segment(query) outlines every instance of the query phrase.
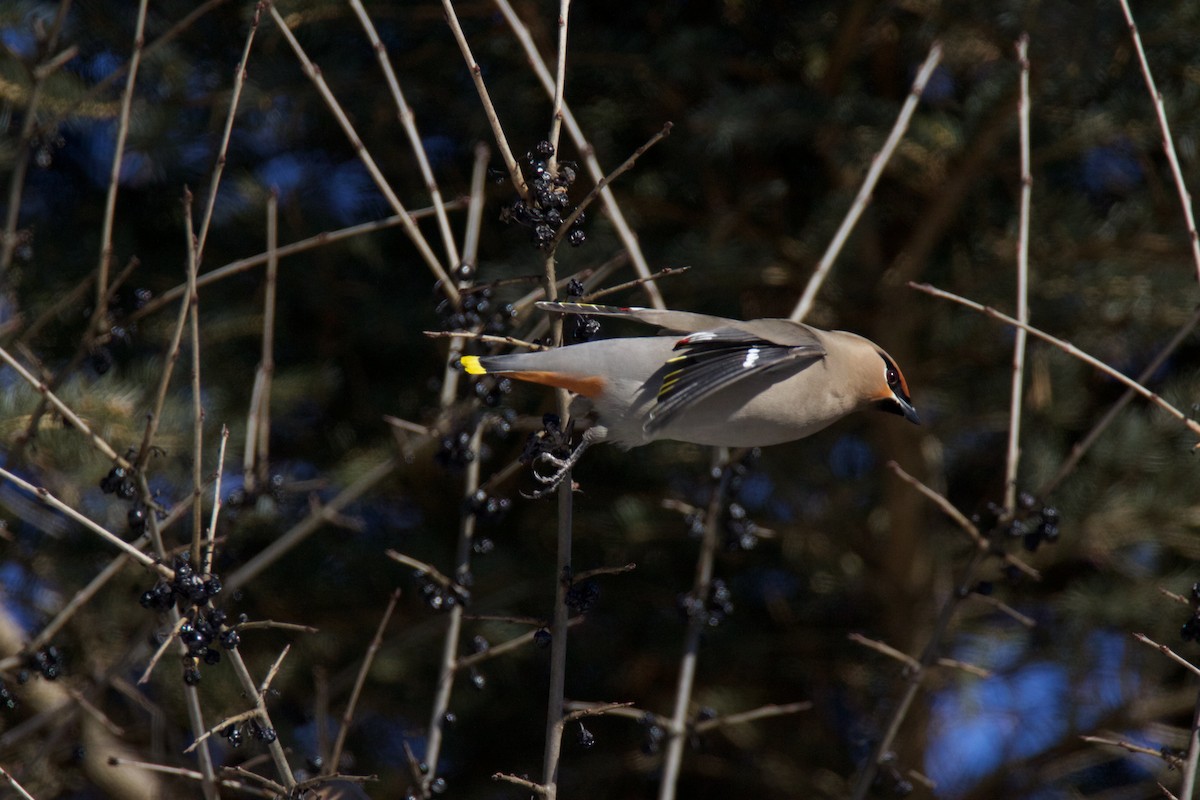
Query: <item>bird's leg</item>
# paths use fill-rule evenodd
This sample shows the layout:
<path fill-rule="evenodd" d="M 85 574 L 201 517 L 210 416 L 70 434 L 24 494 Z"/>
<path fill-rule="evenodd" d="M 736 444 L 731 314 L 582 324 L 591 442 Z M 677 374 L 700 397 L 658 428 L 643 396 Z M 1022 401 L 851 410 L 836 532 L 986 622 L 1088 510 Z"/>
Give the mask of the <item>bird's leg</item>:
<path fill-rule="evenodd" d="M 563 459 L 558 458 L 547 452 L 540 454 L 537 460 L 547 462 L 556 467 L 557 471 L 552 475 L 544 476 L 533 470 L 534 477 L 544 485 L 541 489 L 531 493 L 521 493 L 529 499 L 539 499 L 546 496 L 555 490 L 566 478 L 571 470 L 580 459 L 587 448 L 593 443 L 603 438 L 602 429 L 594 427 L 585 431 L 578 446 L 571 453 L 567 458 Z"/>

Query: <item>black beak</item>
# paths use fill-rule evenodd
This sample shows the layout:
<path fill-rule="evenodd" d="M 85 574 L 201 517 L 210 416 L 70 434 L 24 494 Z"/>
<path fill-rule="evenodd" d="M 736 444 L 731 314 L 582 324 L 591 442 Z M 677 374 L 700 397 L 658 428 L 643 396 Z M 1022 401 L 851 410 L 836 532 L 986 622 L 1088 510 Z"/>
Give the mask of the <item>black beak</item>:
<path fill-rule="evenodd" d="M 893 397 L 880 401 L 877 406 L 880 410 L 902 416 L 906 419 L 914 424 L 920 425 L 921 421 L 919 416 L 913 405 L 907 400 L 898 396 Z"/>

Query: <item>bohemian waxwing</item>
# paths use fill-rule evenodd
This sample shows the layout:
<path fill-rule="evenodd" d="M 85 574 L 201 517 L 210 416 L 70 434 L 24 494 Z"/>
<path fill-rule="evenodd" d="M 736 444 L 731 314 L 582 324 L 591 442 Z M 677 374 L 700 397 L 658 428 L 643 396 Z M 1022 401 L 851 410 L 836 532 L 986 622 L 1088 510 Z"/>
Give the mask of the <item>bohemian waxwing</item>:
<path fill-rule="evenodd" d="M 553 477 L 537 477 L 552 486 L 560 482 L 589 444 L 606 440 L 626 449 L 662 439 L 717 446 L 752 447 L 782 443 L 809 436 L 853 411 L 874 407 L 919 423 L 905 379 L 892 358 L 881 347 L 858 335 L 841 331 L 824 331 L 784 319 L 735 320 L 686 312 L 551 302 L 541 302 L 537 307 L 551 312 L 617 317 L 659 326 L 663 335 L 599 340 L 542 351 L 485 357 L 463 356 L 461 365 L 471 375 L 492 374 L 566 389 L 578 395 L 572 414 L 594 409 L 598 424 L 587 430 L 579 446 L 566 461 L 546 457 L 560 469 Z"/>

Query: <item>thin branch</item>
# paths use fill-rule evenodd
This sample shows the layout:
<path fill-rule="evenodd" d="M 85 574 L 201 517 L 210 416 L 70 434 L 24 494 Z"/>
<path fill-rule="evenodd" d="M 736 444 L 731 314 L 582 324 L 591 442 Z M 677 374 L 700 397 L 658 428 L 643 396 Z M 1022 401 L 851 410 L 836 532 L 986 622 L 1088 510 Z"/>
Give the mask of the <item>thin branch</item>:
<path fill-rule="evenodd" d="M 1163 399 L 1159 395 L 1105 363 L 1084 352 L 1069 342 L 1059 339 L 1032 326 L 1020 322 L 992 308 L 929 285 L 910 282 L 909 286 L 932 296 L 953 301 L 998 320 L 1010 326 L 1024 329 L 1032 335 L 1045 341 L 1120 382 L 1183 423 L 1191 432 L 1200 437 L 1200 423 L 1193 420 Z"/>
<path fill-rule="evenodd" d="M 243 473 L 248 489 L 255 490 L 265 487 L 269 478 L 270 400 L 274 369 L 274 344 L 278 275 L 278 199 L 277 194 L 272 190 L 267 203 L 267 257 L 262 337 L 262 351 L 252 392 L 251 403 L 247 418 L 246 445 L 243 462 Z"/>
<path fill-rule="evenodd" d="M 555 249 L 567 235 L 575 222 L 601 193 L 619 177 L 632 168 L 640 157 L 652 147 L 667 137 L 673 128 L 673 123 L 668 122 L 646 142 L 637 148 L 625 161 L 609 174 L 600 178 L 589 192 L 566 219 L 560 225 L 551 242 L 550 249 Z M 643 282 L 651 280 L 652 276 L 645 276 L 639 279 Z"/>
<path fill-rule="evenodd" d="M 397 215 L 374 221 L 323 232 L 278 248 L 275 256 L 280 259 L 364 234 L 388 229 L 405 224 L 406 220 L 420 220 L 433 216 L 433 208 L 422 208 L 403 215 Z M 268 251 L 234 261 L 199 275 L 196 288 L 201 289 L 209 285 L 267 263 L 272 255 Z M 127 321 L 132 323 L 151 315 L 184 295 L 187 287 L 185 283 L 176 286 L 154 298 L 128 316 Z M 446 204 L 447 210 L 457 210 L 463 207 L 463 202 L 453 201 Z"/>
<path fill-rule="evenodd" d="M 1148 646 L 1158 650 L 1163 654 L 1195 675 L 1200 677 L 1200 668 L 1191 662 L 1174 652 L 1169 646 L 1157 643 L 1144 634 L 1135 632 L 1132 635 L 1136 640 Z"/>
<path fill-rule="evenodd" d="M 73 46 L 54 56 L 49 56 L 57 47 L 59 36 L 71 6 L 71 0 L 63 0 L 59 5 L 56 15 L 42 47 L 46 59 L 33 70 L 33 82 L 28 93 L 28 102 L 24 110 L 21 128 L 16 140 L 14 151 L 16 155 L 10 180 L 4 229 L 0 236 L 0 275 L 7 273 L 20 238 L 17 228 L 25 179 L 32 158 L 29 150 L 38 120 L 38 109 L 45 84 L 51 75 L 66 62 L 65 56 L 74 56 L 79 51 Z"/>
<path fill-rule="evenodd" d="M 1031 629 L 1037 626 L 1036 620 L 1019 612 L 1015 609 L 1003 602 L 991 596 L 982 594 L 974 590 L 971 594 L 972 598 L 985 604 L 1008 616 L 1023 626 Z"/>
<path fill-rule="evenodd" d="M 37 800 L 31 795 L 30 795 L 12 775 L 2 767 L 0 767 L 0 774 L 12 789 L 23 800 Z"/>
<path fill-rule="evenodd" d="M 1056 472 L 1054 476 L 1039 489 L 1038 495 L 1043 498 L 1049 496 L 1074 470 L 1080 461 L 1121 412 L 1133 399 L 1137 393 L 1134 389 L 1128 387 L 1121 396 L 1093 426 L 1085 436 L 1072 447 L 1069 455 Z M 1200 323 L 1200 306 L 1189 319 L 1136 378 L 1138 384 L 1144 385 L 1151 380 L 1161 367 L 1188 338 Z"/>
<path fill-rule="evenodd" d="M 289 644 L 285 646 L 271 666 L 259 687 L 259 696 L 265 697 L 284 660 L 289 653 L 291 645 Z"/>
<path fill-rule="evenodd" d="M 202 401 L 199 311 L 199 300 L 195 285 L 198 268 L 198 246 L 193 232 L 192 217 L 192 193 L 185 189 L 184 216 L 186 234 L 190 347 L 191 353 L 191 380 L 193 415 L 192 493 L 193 499 L 191 564 L 199 566 L 202 562 L 203 516 L 201 497 L 203 489 L 202 457 L 203 453 L 203 426 L 205 415 Z"/>
<path fill-rule="evenodd" d="M 241 57 L 234 76 L 231 93 L 230 105 L 227 114 L 214 168 L 204 214 L 200 224 L 195 247 L 197 263 L 201 263 L 217 199 L 219 187 L 226 161 L 226 156 L 243 88 L 246 80 L 247 66 L 255 36 L 259 25 L 264 2 L 259 2 L 255 7 Z"/>
<path fill-rule="evenodd" d="M 1183 767 L 1183 760 L 1171 755 L 1161 748 L 1155 749 L 1142 746 L 1127 741 L 1092 735 L 1080 736 L 1080 740 L 1085 742 L 1119 747 L 1131 753 L 1148 755 L 1164 761 L 1170 768 L 1177 769 Z"/>
<path fill-rule="evenodd" d="M 394 612 L 401 593 L 398 589 L 392 592 L 388 604 L 364 656 L 363 662 L 356 676 L 352 690 L 342 717 L 340 726 L 326 766 L 326 774 L 331 774 L 337 771 L 337 767 L 340 762 L 346 739 L 367 676 L 382 643 L 384 632 Z"/>
<path fill-rule="evenodd" d="M 551 175 L 558 175 L 559 152 L 559 140 L 563 116 L 562 112 L 565 88 L 568 30 L 568 20 L 570 0 L 560 0 L 560 8 L 557 22 L 558 30 L 557 65 L 550 132 L 548 140 L 551 146 L 551 153 L 548 164 L 548 169 Z"/>
<path fill-rule="evenodd" d="M 393 190 L 375 161 L 360 139 L 353 125 L 325 80 L 320 70 L 309 58 L 275 6 L 271 4 L 270 12 L 277 26 L 294 52 L 306 76 L 309 77 L 342 129 L 353 149 L 396 214 L 402 218 L 402 224 L 410 239 L 450 300 L 457 304 L 459 300 L 459 295 L 445 268 L 438 260 L 424 236 Z"/>
<path fill-rule="evenodd" d="M 719 540 L 721 510 L 724 506 L 731 473 L 727 454 L 722 447 L 714 450 L 714 468 L 718 477 L 713 481 L 705 518 L 704 532 L 698 552 L 694 581 L 687 601 L 689 605 L 688 620 L 676 689 L 673 713 L 667 729 L 670 736 L 664 758 L 658 797 L 662 800 L 674 800 L 682 764 L 689 707 L 691 703 L 702 635 L 707 626 L 706 609 L 712 586 L 715 557 Z"/>
<path fill-rule="evenodd" d="M 548 96 L 553 97 L 556 84 L 528 29 L 517 15 L 508 0 L 493 0 L 521 45 L 529 63 Z M 648 277 L 651 272 L 635 233 L 631 229 L 610 188 L 606 187 L 600 191 L 605 210 L 633 263 L 634 268 L 639 277 Z M 576 149 L 581 155 L 593 181 L 598 182 L 604 177 L 605 173 L 568 105 L 564 102 L 562 109 L 562 116 Z M 667 308 L 657 286 L 653 281 L 643 284 L 650 306 L 661 309 Z"/>
<path fill-rule="evenodd" d="M 455 668 L 460 671 L 477 665 L 483 662 L 521 648 L 534 642 L 538 632 L 542 627 L 542 623 L 538 623 L 538 628 L 508 640 L 499 644 L 490 646 L 487 650 L 460 657 Z M 573 627 L 583 622 L 585 618 L 581 615 L 568 620 L 568 627 Z"/>
<path fill-rule="evenodd" d="M 322 506 L 278 538 L 229 576 L 225 583 L 226 591 L 232 592 L 242 587 L 250 580 L 336 516 L 340 511 L 392 473 L 397 465 L 396 457 L 390 457 L 366 472 L 326 504 Z"/>
<path fill-rule="evenodd" d="M 102 438 L 91 429 L 85 422 L 48 388 L 46 384 L 35 376 L 4 348 L 0 347 L 0 359 L 15 370 L 20 376 L 36 390 L 70 423 L 71 427 L 84 435 L 96 449 L 118 465 L 128 469 L 132 465 L 121 456 Z"/>
<path fill-rule="evenodd" d="M 445 721 L 457 672 L 459 644 L 464 610 L 462 603 L 456 603 L 449 611 L 443 643 L 442 655 L 429 724 L 427 729 L 426 760 L 430 768 L 422 784 L 422 790 L 428 793 L 439 772 L 439 759 L 444 736 Z M 476 525 L 476 515 L 465 505 L 460 515 L 455 566 L 455 581 L 459 584 L 467 582 L 470 576 L 470 562 Z M 484 427 L 477 418 L 468 443 L 468 450 L 472 455 L 465 469 L 463 497 L 472 498 L 480 484 L 482 436 Z"/>
<path fill-rule="evenodd" d="M 205 540 L 202 563 L 202 574 L 211 575 L 214 555 L 217 524 L 220 510 L 222 506 L 221 495 L 221 489 L 226 447 L 229 437 L 229 427 L 222 425 L 221 435 L 218 453 L 218 461 L 213 493 L 213 506 Z"/>
<path fill-rule="evenodd" d="M 244 694 L 254 699 L 259 716 L 268 727 L 273 727 L 266 706 L 263 694 L 259 692 L 241 656 L 240 650 L 234 649 L 228 651 L 229 661 L 232 665 L 241 685 Z M 268 744 L 268 749 L 276 768 L 277 773 L 285 785 L 285 790 L 289 790 L 296 785 L 296 780 L 287 761 L 286 754 L 277 736 L 273 741 Z"/>
<path fill-rule="evenodd" d="M 889 135 L 880 151 L 874 156 L 863 183 L 849 210 L 823 255 L 791 315 L 793 321 L 802 321 L 811 309 L 817 294 L 851 232 L 870 200 L 876 184 L 904 134 L 927 83 L 942 57 L 942 49 L 939 42 L 934 42 L 924 62 L 918 71 L 906 100 Z"/>
<path fill-rule="evenodd" d="M 176 637 L 187 619 L 181 615 L 177 615 L 175 622 L 167 634 L 163 637 L 161 642 L 149 660 L 145 669 L 136 682 L 138 686 L 144 685 L 149 681 L 154 669 L 174 642 Z"/>
<path fill-rule="evenodd" d="M 446 253 L 447 263 L 452 269 L 460 264 L 460 258 L 450 226 L 444 202 L 415 121 L 415 115 L 405 99 L 385 47 L 380 39 L 372 21 L 362 4 L 361 0 L 350 0 L 350 4 L 365 32 L 375 53 L 396 106 L 400 123 L 406 134 L 431 198 Z"/>
<path fill-rule="evenodd" d="M 1162 145 L 1168 161 L 1179 196 L 1187 228 L 1191 250 L 1198 277 L 1200 280 L 1200 240 L 1192 207 L 1192 197 L 1186 186 L 1171 135 L 1162 94 L 1156 87 L 1137 27 L 1132 15 L 1128 0 L 1119 0 L 1138 57 L 1141 70 L 1154 105 L 1162 137 Z"/>
<path fill-rule="evenodd" d="M 517 776 L 504 773 L 494 773 L 491 778 L 496 781 L 506 782 L 528 790 L 544 797 L 548 795 L 548 789 L 545 785 L 532 782 L 527 779 Z"/>
<path fill-rule="evenodd" d="M 148 0 L 140 0 L 136 19 L 133 49 L 129 62 L 125 88 L 122 95 L 114 146 L 114 155 L 111 169 L 101 230 L 101 241 L 96 286 L 96 315 L 104 315 L 104 305 L 108 292 L 108 274 L 112 256 L 112 232 L 114 223 L 116 202 L 130 117 L 133 92 L 144 46 L 144 31 Z"/>
<path fill-rule="evenodd" d="M 976 546 L 977 551 L 984 553 L 992 552 L 988 540 L 968 518 L 964 515 L 944 496 L 932 489 L 904 470 L 895 461 L 889 461 L 887 465 L 892 472 L 933 502 L 963 530 Z M 1040 579 L 1040 573 L 1010 553 L 998 553 L 1005 563 L 1018 569 L 1028 576 L 1036 580 Z"/>
<path fill-rule="evenodd" d="M 970 594 L 970 587 L 974 584 L 977 572 L 987 556 L 987 551 L 977 548 L 973 553 L 954 589 L 944 599 L 928 641 L 918 662 L 919 669 L 907 669 L 905 689 L 899 701 L 895 706 L 884 733 L 876 742 L 867 761 L 863 764 L 853 785 L 852 800 L 864 800 L 870 790 L 881 761 L 891 748 L 923 682 L 928 667 L 938 660 L 938 653 L 958 605 Z"/>
<path fill-rule="evenodd" d="M 869 638 L 857 633 L 852 633 L 847 636 L 851 641 L 878 652 L 903 664 L 908 671 L 920 671 L 922 665 L 916 659 L 900 651 L 881 641 Z"/>
<path fill-rule="evenodd" d="M 500 336 L 470 331 L 422 331 L 423 335 L 432 338 L 448 338 L 459 341 L 468 339 L 485 343 L 506 345 L 525 348 L 534 351 L 540 351 L 552 348 L 534 342 L 526 341 L 510 336 Z"/>
<path fill-rule="evenodd" d="M 692 268 L 684 265 L 684 267 L 666 267 L 651 275 L 634 279 L 626 282 L 585 294 L 581 299 L 581 302 L 592 302 L 600 298 L 631 288 L 639 286 L 648 282 L 653 282 L 663 278 L 680 276 Z"/>
<path fill-rule="evenodd" d="M 0 468 L 0 478 L 4 478 L 35 497 L 43 503 L 59 511 L 82 525 L 127 554 L 143 566 L 155 571 L 169 580 L 174 580 L 174 571 L 170 568 L 147 555 L 55 497 L 46 489 L 29 483 L 7 470 Z"/>
<path fill-rule="evenodd" d="M 483 79 L 481 68 L 474 58 L 453 6 L 452 0 L 442 0 L 444 12 L 454 38 L 467 65 L 498 147 L 515 189 L 523 200 L 528 201 L 530 197 L 528 186 L 512 152 Z"/>
<path fill-rule="evenodd" d="M 719 728 L 749 723 L 764 719 L 804 712 L 812 709 L 813 703 L 809 701 L 801 701 L 787 704 L 769 704 L 748 711 L 725 715 L 697 722 L 694 726 L 695 733 L 705 733 Z"/>
<path fill-rule="evenodd" d="M 1020 138 L 1020 177 L 1021 183 L 1017 255 L 1017 319 L 1024 324 L 1029 320 L 1028 300 L 1028 258 L 1032 179 L 1030 164 L 1030 140 L 1029 127 L 1030 117 L 1028 35 L 1023 33 L 1017 44 L 1017 55 L 1020 65 L 1020 89 L 1018 107 Z M 1018 328 L 1014 340 L 1008 445 L 1006 459 L 1004 509 L 1008 516 L 1016 511 L 1017 475 L 1020 453 L 1020 438 L 1027 332 Z"/>

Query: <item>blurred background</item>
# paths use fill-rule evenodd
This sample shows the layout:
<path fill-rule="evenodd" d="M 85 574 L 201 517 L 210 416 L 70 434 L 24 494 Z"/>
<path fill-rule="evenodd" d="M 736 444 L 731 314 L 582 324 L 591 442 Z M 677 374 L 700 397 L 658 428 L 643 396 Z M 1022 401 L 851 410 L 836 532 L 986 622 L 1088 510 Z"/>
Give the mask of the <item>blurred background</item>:
<path fill-rule="evenodd" d="M 729 587 L 732 611 L 703 637 L 695 704 L 726 715 L 777 702 L 811 701 L 812 710 L 697 735 L 685 755 L 679 797 L 843 798 L 905 689 L 900 664 L 848 640 L 856 632 L 919 656 L 972 548 L 955 525 L 885 467 L 893 459 L 971 516 L 1003 500 L 1013 332 L 991 319 L 908 288 L 924 281 L 1009 312 L 1015 307 L 1019 173 L 1016 39 L 1030 33 L 1033 203 L 1030 243 L 1031 322 L 1136 376 L 1194 315 L 1197 272 L 1152 104 L 1117 3 L 730 2 L 576 3 L 571 7 L 566 98 L 602 164 L 611 171 L 669 120 L 675 129 L 612 186 L 652 268 L 691 267 L 659 285 L 670 307 L 735 317 L 788 316 L 859 187 L 935 38 L 945 50 L 909 128 L 807 322 L 862 333 L 886 348 L 904 369 L 923 427 L 884 414 L 860 413 L 809 439 L 753 455 L 732 487 L 715 574 Z M 372 797 L 403 797 L 410 787 L 404 743 L 422 758 L 447 616 L 427 603 L 412 569 L 382 557 L 389 547 L 452 573 L 463 498 L 463 464 L 439 440 L 464 430 L 476 391 L 463 379 L 454 411 L 439 406 L 448 343 L 422 335 L 452 325 L 429 271 L 402 230 L 393 226 L 285 257 L 279 267 L 269 491 L 248 490 L 239 474 L 262 331 L 264 272 L 260 265 L 199 291 L 206 473 L 214 472 L 221 425 L 230 427 L 216 570 L 227 576 L 376 465 L 399 452 L 401 464 L 301 544 L 219 602 L 231 614 L 317 626 L 319 633 L 247 632 L 240 649 L 258 676 L 292 643 L 267 703 L 295 769 L 314 769 L 393 588 L 403 590 L 356 712 L 342 771 L 380 776 Z M 1030 340 L 1018 486 L 1058 515 L 1058 541 L 1022 553 L 1043 579 L 1012 578 L 996 560 L 984 564 L 979 589 L 1037 623 L 1029 628 L 981 600 L 960 604 L 940 650 L 991 672 L 936 671 L 906 717 L 878 795 L 953 798 L 1152 798 L 1180 780 L 1161 759 L 1079 740 L 1097 733 L 1152 748 L 1187 748 L 1196 678 L 1129 635 L 1138 630 L 1194 658 L 1179 630 L 1194 613 L 1157 590 L 1189 594 L 1200 549 L 1195 441 L 1182 425 L 1140 400 L 1128 405 L 1073 469 L 1057 475 L 1072 450 L 1120 396 L 1124 387 L 1058 350 Z M 139 446 L 179 304 L 141 311 L 186 279 L 185 186 L 203 209 L 254 4 L 155 0 L 145 23 L 149 43 L 198 9 L 196 19 L 140 63 L 113 224 L 113 272 L 139 261 L 108 310 L 108 337 L 74 359 L 95 308 L 94 288 L 76 289 L 95 272 L 125 76 L 88 93 L 130 60 L 134 3 L 67 2 L 56 47 L 45 50 L 60 4 L 11 0 L 0 8 L 0 200 L 17 234 L 0 278 L 0 345 L 61 379 L 58 394 L 119 452 Z M 634 451 L 595 448 L 576 471 L 575 568 L 638 565 L 631 573 L 595 578 L 598 597 L 569 640 L 566 695 L 670 713 L 686 627 L 677 602 L 691 587 L 698 543 L 688 519 L 663 501 L 703 506 L 711 489 L 706 449 L 663 442 Z M 267 196 L 277 192 L 280 245 L 393 214 L 274 23 L 265 14 L 255 39 L 200 273 L 265 251 Z M 127 566 L 54 638 L 66 683 L 122 729 L 119 738 L 139 759 L 194 768 L 177 656 L 165 658 L 146 687 L 132 688 L 165 621 L 137 603 L 153 577 Z M 453 798 L 523 797 L 491 775 L 541 773 L 549 651 L 530 645 L 489 661 L 456 683 L 439 772 Z M 467 195 L 477 143 L 495 144 L 439 3 L 366 3 L 394 65 L 443 195 Z M 9 657 L 112 559 L 113 548 L 8 483 L 0 487 L 0 588 Z M 347 4 L 314 0 L 277 4 L 406 207 L 426 208 L 430 198 L 369 42 Z M 555 502 L 522 499 L 535 484 L 524 469 L 490 490 L 509 504 L 481 517 L 468 614 L 548 619 L 555 596 Z M 131 505 L 98 486 L 112 465 L 54 413 L 33 419 L 39 396 L 9 368 L 0 370 L 0 457 L 5 467 L 123 535 Z M 47 719 L 33 695 L 45 678 L 0 675 L 18 705 L 0 715 L 0 763 L 40 799 L 105 797 L 88 765 L 79 707 Z M 646 724 L 605 716 L 566 732 L 560 780 L 564 797 L 655 797 L 662 757 Z M 1190 188 L 1199 187 L 1200 75 L 1195 63 L 1200 5 L 1144 2 L 1134 9 Z M 510 28 L 490 1 L 455 5 L 517 158 L 546 138 L 551 107 Z M 165 506 L 191 496 L 190 349 L 184 348 L 168 397 L 149 484 Z M 489 180 L 476 273 L 480 283 L 541 274 L 544 257 L 523 227 L 499 221 L 512 186 Z M 484 434 L 483 480 L 515 459 L 554 399 L 539 387 L 518 386 L 498 399 L 511 429 Z M 1200 341 L 1189 335 L 1146 385 L 1188 414 L 1197 402 Z M 560 250 L 559 275 L 597 267 L 623 252 L 609 219 L 593 206 L 583 246 Z M 199 695 L 214 721 L 246 706 L 224 663 L 204 669 Z M 548 60 L 555 50 L 557 2 L 513 3 Z M 529 630 L 529 624 L 467 618 L 462 641 L 502 642 Z M 432 445 L 401 448 L 386 416 L 437 428 Z M 489 320 L 535 284 L 497 285 L 481 315 Z M 217 762 L 236 765 L 265 752 L 254 740 L 235 750 L 218 740 Z M 165 796 L 199 796 L 195 784 L 167 779 Z M 72 46 L 69 57 L 41 81 L 37 65 Z M 167 544 L 191 541 L 186 513 Z M 609 300 L 646 305 L 636 288 Z M 36 86 L 36 124 L 21 136 Z M 583 160 L 565 137 L 561 159 Z M 633 332 L 606 322 L 600 336 Z"/>

